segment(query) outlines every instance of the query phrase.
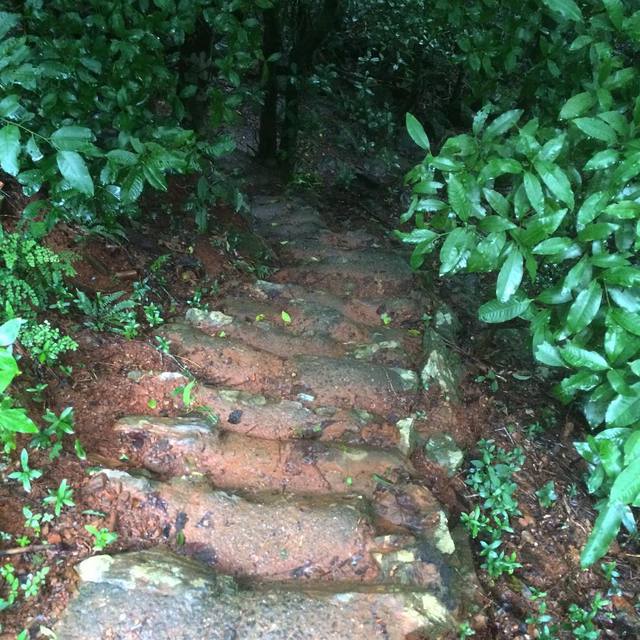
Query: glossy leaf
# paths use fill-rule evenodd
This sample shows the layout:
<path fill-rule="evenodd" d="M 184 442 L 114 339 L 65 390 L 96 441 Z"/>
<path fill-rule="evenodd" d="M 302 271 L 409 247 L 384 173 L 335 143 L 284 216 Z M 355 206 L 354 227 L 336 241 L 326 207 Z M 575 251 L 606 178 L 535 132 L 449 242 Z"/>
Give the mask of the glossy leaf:
<path fill-rule="evenodd" d="M 479 309 L 479 317 L 483 322 L 490 323 L 500 323 L 509 321 L 523 314 L 529 307 L 531 303 L 531 299 L 522 299 L 512 298 L 507 302 L 501 302 L 498 300 L 492 300 L 482 305 Z"/>
<path fill-rule="evenodd" d="M 500 302 L 505 303 L 509 300 L 518 289 L 521 283 L 523 276 L 523 257 L 518 249 L 513 249 L 509 254 L 503 264 L 497 277 L 496 296 Z"/>
<path fill-rule="evenodd" d="M 588 288 L 580 292 L 571 306 L 567 316 L 567 326 L 572 333 L 580 332 L 590 324 L 598 312 L 602 301 L 602 288 L 596 281 L 592 281 Z"/>

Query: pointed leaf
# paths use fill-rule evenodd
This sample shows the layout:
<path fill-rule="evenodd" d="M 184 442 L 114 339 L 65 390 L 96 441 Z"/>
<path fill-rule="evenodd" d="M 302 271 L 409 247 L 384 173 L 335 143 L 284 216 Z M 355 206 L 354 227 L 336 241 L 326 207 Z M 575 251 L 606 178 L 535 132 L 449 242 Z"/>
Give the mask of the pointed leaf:
<path fill-rule="evenodd" d="M 56 155 L 57 164 L 61 174 L 67 181 L 71 187 L 84 194 L 90 196 L 94 195 L 94 186 L 86 165 L 82 157 L 76 151 L 59 151 Z"/>
<path fill-rule="evenodd" d="M 588 567 L 605 555 L 611 543 L 615 538 L 619 531 L 624 509 L 623 502 L 610 500 L 601 511 L 595 522 L 593 529 L 581 554 L 581 568 L 587 568 Z"/>
<path fill-rule="evenodd" d="M 521 283 L 523 275 L 523 257 L 518 249 L 513 249 L 507 257 L 501 268 L 497 278 L 496 295 L 498 300 L 503 303 L 507 302 L 517 290 Z"/>
<path fill-rule="evenodd" d="M 606 412 L 606 421 L 608 425 L 616 427 L 623 427 L 631 425 L 640 420 L 640 390 L 636 384 L 631 389 L 632 395 L 618 395 L 609 405 Z"/>
<path fill-rule="evenodd" d="M 567 317 L 567 326 L 572 333 L 576 333 L 581 331 L 588 326 L 597 314 L 601 304 L 602 298 L 602 288 L 596 281 L 592 281 L 588 288 L 579 293 L 569 310 Z"/>
<path fill-rule="evenodd" d="M 543 190 L 539 179 L 533 174 L 527 171 L 524 176 L 524 188 L 531 205 L 538 214 L 544 214 L 545 204 L 545 200 Z"/>
<path fill-rule="evenodd" d="M 472 209 L 471 203 L 469 199 L 464 185 L 461 181 L 455 174 L 451 174 L 448 178 L 447 183 L 448 200 L 455 213 L 465 222 L 469 219 Z"/>
<path fill-rule="evenodd" d="M 560 119 L 571 119 L 580 116 L 591 108 L 596 102 L 595 96 L 588 92 L 583 92 L 571 97 L 563 106 L 560 112 Z"/>
<path fill-rule="evenodd" d="M 577 369 L 588 369 L 594 371 L 603 371 L 610 368 L 604 357 L 597 352 L 588 350 L 569 344 L 559 350 L 566 363 Z"/>
<path fill-rule="evenodd" d="M 487 323 L 499 323 L 506 322 L 519 316 L 525 312 L 529 307 L 531 303 L 531 299 L 522 299 L 511 298 L 508 302 L 504 303 L 497 300 L 490 301 L 482 305 L 479 310 L 479 319 Z"/>
<path fill-rule="evenodd" d="M 0 131 L 0 167 L 7 173 L 15 177 L 19 172 L 18 156 L 20 151 L 20 131 L 16 125 L 5 125 Z"/>
<path fill-rule="evenodd" d="M 413 141 L 424 150 L 428 152 L 430 151 L 430 143 L 427 135 L 421 123 L 411 114 L 407 112 L 406 117 L 406 127 L 409 134 Z"/>
<path fill-rule="evenodd" d="M 640 493 L 640 458 L 635 458 L 618 476 L 611 487 L 609 501 L 619 501 L 624 504 L 629 504 L 633 502 Z"/>

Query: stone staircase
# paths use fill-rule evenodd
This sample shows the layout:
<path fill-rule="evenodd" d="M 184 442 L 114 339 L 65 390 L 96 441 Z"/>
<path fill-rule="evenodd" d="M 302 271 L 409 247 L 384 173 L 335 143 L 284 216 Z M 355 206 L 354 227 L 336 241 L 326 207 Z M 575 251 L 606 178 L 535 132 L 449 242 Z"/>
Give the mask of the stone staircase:
<path fill-rule="evenodd" d="M 465 539 L 450 530 L 445 512 L 423 483 L 410 462 L 412 427 L 417 420 L 427 432 L 418 372 L 422 363 L 420 336 L 410 329 L 420 327 L 424 300 L 404 257 L 363 231 L 332 232 L 317 211 L 300 203 L 267 197 L 255 201 L 256 231 L 270 243 L 284 265 L 269 282 L 259 281 L 235 291 L 212 312 L 190 310 L 185 319 L 163 327 L 160 333 L 198 382 L 182 417 L 125 416 L 115 426 L 126 455 L 128 469 L 104 469 L 89 481 L 85 495 L 97 510 L 117 514 L 117 530 L 123 539 L 135 540 L 143 518 L 146 550 L 92 557 L 78 565 L 79 589 L 56 628 L 58 640 L 122 638 L 148 640 L 366 639 L 441 639 L 453 637 L 476 594 L 477 585 Z M 184 386 L 189 379 L 177 373 L 146 372 L 151 387 Z"/>

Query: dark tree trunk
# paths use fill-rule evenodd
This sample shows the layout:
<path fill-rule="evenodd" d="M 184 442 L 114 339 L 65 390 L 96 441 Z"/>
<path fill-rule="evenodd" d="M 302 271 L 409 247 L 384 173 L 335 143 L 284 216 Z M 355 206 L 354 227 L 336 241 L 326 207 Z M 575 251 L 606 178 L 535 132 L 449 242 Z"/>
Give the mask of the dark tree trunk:
<path fill-rule="evenodd" d="M 282 51 L 282 46 L 277 9 L 275 7 L 264 11 L 263 18 L 264 23 L 262 48 L 265 61 L 264 71 L 265 75 L 264 84 L 265 95 L 260 117 L 258 157 L 265 160 L 271 160 L 276 158 L 278 149 L 278 92 L 277 63 L 268 59 L 273 55 Z"/>

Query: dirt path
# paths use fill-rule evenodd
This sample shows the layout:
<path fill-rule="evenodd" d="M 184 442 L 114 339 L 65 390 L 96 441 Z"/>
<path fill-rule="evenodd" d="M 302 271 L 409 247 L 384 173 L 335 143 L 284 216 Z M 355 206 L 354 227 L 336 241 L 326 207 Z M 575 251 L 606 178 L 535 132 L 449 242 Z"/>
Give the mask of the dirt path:
<path fill-rule="evenodd" d="M 476 595 L 477 585 L 465 536 L 449 530 L 447 516 L 409 461 L 413 435 L 430 436 L 419 372 L 422 364 L 421 342 L 415 331 L 421 324 L 423 296 L 404 257 L 363 231 L 333 233 L 317 211 L 298 202 L 261 196 L 253 207 L 256 229 L 271 245 L 284 265 L 269 282 L 258 281 L 224 298 L 213 312 L 189 310 L 185 320 L 172 323 L 158 332 L 185 367 L 184 373 L 151 371 L 140 374 L 154 399 L 182 393 L 183 416 L 131 415 L 115 424 L 126 468 L 101 469 L 86 485 L 84 499 L 94 509 L 110 514 L 131 549 L 141 544 L 154 550 L 91 558 L 79 565 L 80 587 L 56 630 L 59 640 L 75 638 L 315 638 L 388 639 L 453 637 Z"/>

